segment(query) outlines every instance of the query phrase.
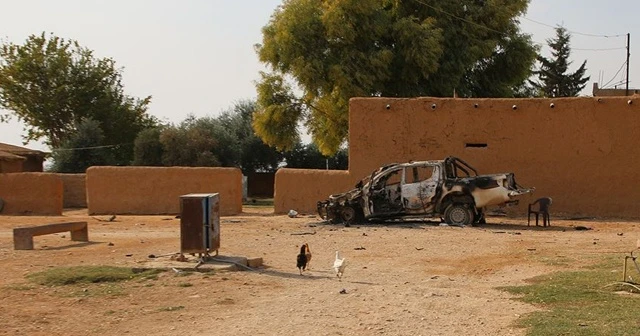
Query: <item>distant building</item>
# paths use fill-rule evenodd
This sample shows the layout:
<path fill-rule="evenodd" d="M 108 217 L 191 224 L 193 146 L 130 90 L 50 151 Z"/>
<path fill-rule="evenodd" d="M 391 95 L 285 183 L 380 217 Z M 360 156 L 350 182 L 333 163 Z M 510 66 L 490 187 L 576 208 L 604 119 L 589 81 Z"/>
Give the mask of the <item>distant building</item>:
<path fill-rule="evenodd" d="M 631 96 L 635 94 L 640 94 L 640 89 L 631 89 L 631 87 L 628 91 L 628 95 L 625 88 L 619 89 L 620 88 L 606 89 L 602 89 L 598 87 L 598 83 L 593 83 L 593 89 L 592 93 L 594 97 L 597 96 Z"/>
<path fill-rule="evenodd" d="M 46 157 L 49 153 L 18 146 L 2 143 L 0 143 L 0 173 L 31 172 L 43 172 L 43 163 Z"/>

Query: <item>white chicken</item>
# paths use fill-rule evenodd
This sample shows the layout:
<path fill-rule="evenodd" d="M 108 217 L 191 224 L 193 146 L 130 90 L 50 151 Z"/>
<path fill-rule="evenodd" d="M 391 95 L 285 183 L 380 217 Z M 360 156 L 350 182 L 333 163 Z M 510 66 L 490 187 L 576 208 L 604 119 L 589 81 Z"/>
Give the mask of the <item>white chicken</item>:
<path fill-rule="evenodd" d="M 334 269 L 339 280 L 340 280 L 343 274 L 346 267 L 346 258 L 341 258 L 340 256 L 340 252 L 336 250 L 335 262 L 334 260 L 333 269 Z"/>

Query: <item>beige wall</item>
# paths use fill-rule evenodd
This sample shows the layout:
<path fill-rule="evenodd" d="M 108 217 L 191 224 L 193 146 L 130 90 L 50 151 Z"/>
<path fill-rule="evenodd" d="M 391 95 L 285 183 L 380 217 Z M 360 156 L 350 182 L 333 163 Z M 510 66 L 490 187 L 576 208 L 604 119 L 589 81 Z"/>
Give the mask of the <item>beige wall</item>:
<path fill-rule="evenodd" d="M 348 190 L 354 186 L 348 171 L 340 170 L 289 169 L 284 168 L 278 170 L 275 176 L 274 209 L 275 213 L 285 213 L 292 209 L 302 213 L 316 214 L 316 201 L 325 199 L 331 194 Z"/>
<path fill-rule="evenodd" d="M 90 214 L 179 214 L 180 205 L 179 196 L 190 193 L 220 193 L 220 215 L 231 215 L 240 213 L 242 209 L 242 172 L 236 168 L 200 168 L 178 167 L 91 167 L 87 170 L 86 177 L 88 210 Z"/>
<path fill-rule="evenodd" d="M 86 193 L 86 174 L 57 174 L 62 179 L 63 183 L 64 196 L 63 200 L 64 208 L 87 208 Z"/>
<path fill-rule="evenodd" d="M 4 202 L 4 207 L 0 214 L 5 215 L 61 215 L 63 208 L 63 184 L 61 179 L 54 174 L 40 173 L 12 173 L 10 174 L 0 174 L 0 197 Z"/>
<path fill-rule="evenodd" d="M 570 215 L 640 217 L 640 211 L 636 210 L 640 196 L 638 164 L 640 160 L 640 150 L 633 135 L 640 127 L 640 96 L 622 97 L 543 99 L 480 99 L 430 98 L 399 99 L 383 98 L 355 98 L 350 101 L 349 147 L 351 181 L 355 182 L 382 164 L 415 160 L 441 159 L 449 155 L 458 156 L 477 168 L 480 173 L 514 172 L 519 184 L 536 187 L 535 195 L 522 198 L 522 203 L 527 203 L 538 197 L 549 196 L 554 198 L 553 212 Z M 286 181 L 287 174 L 276 180 L 276 203 L 280 204 L 280 210 L 296 206 L 302 209 L 311 209 L 319 199 L 314 196 L 304 200 L 288 200 L 290 182 Z M 314 176 L 308 180 L 296 182 L 309 188 L 326 188 L 327 181 Z M 487 148 L 465 148 L 465 143 L 487 143 Z M 345 191 L 337 187 L 326 194 Z M 526 207 L 521 204 L 520 213 Z"/>

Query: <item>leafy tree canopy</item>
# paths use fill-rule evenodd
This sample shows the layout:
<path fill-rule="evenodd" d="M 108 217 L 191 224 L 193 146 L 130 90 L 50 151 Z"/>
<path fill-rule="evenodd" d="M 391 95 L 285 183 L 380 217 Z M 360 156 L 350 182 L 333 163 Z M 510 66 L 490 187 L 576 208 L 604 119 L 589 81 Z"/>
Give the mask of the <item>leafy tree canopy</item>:
<path fill-rule="evenodd" d="M 171 166 L 214 166 L 239 167 L 246 174 L 257 171 L 275 171 L 282 160 L 282 154 L 262 142 L 255 134 L 252 127 L 253 117 L 256 107 L 255 101 L 243 100 L 234 104 L 232 108 L 222 112 L 217 118 L 207 117 L 198 118 L 190 116 L 178 125 L 171 125 L 160 128 L 148 129 L 140 132 L 135 142 L 134 164 L 154 166 L 160 165 Z"/>
<path fill-rule="evenodd" d="M 124 144 L 121 150 L 114 153 L 115 164 L 129 164 L 132 158 L 134 140 L 138 132 L 157 123 L 155 119 L 146 113 L 151 96 L 139 99 L 128 96 L 124 92 L 122 82 L 121 69 L 117 68 L 114 60 L 109 58 L 96 58 L 92 51 L 79 45 L 78 42 L 43 33 L 39 35 L 32 35 L 21 45 L 6 42 L 0 48 L 0 106 L 10 112 L 0 117 L 3 121 L 15 116 L 27 125 L 27 133 L 24 137 L 25 141 L 44 139 L 45 143 L 53 149 L 59 148 L 78 131 L 77 127 L 86 119 L 90 119 L 98 123 L 103 135 L 100 145 L 113 145 Z"/>
<path fill-rule="evenodd" d="M 539 91 L 539 95 L 547 97 L 568 97 L 577 96 L 584 87 L 590 78 L 590 76 L 585 77 L 586 67 L 586 59 L 575 72 L 569 74 L 568 69 L 572 63 L 569 59 L 571 50 L 570 47 L 570 34 L 564 27 L 556 27 L 556 38 L 546 40 L 551 49 L 552 58 L 546 58 L 538 55 L 537 59 L 540 63 L 540 69 L 534 73 L 538 76 L 539 82 L 531 81 L 532 86 Z"/>
<path fill-rule="evenodd" d="M 394 97 L 451 96 L 456 92 L 461 97 L 513 97 L 517 92 L 518 88 L 530 75 L 536 52 L 529 36 L 519 32 L 517 17 L 526 11 L 528 0 L 470 0 L 460 1 L 438 0 L 423 1 L 373 0 L 287 0 L 273 14 L 270 21 L 263 29 L 263 42 L 256 47 L 260 60 L 270 68 L 270 72 L 265 72 L 257 84 L 259 110 L 255 114 L 254 127 L 257 134 L 268 144 L 283 150 L 291 150 L 298 141 L 298 127 L 301 122 L 310 130 L 314 142 L 324 154 L 333 155 L 347 137 L 348 102 L 351 97 L 382 96 Z"/>
<path fill-rule="evenodd" d="M 114 154 L 118 149 L 114 147 L 105 147 L 101 146 L 104 140 L 104 135 L 99 122 L 88 118 L 82 120 L 74 127 L 76 131 L 64 140 L 58 148 L 53 151 L 53 162 L 52 171 L 63 173 L 84 173 L 87 168 L 96 165 L 109 165 L 114 164 L 115 160 Z"/>
<path fill-rule="evenodd" d="M 315 144 L 305 144 L 299 143 L 290 151 L 286 152 L 284 156 L 287 168 L 323 169 L 342 170 L 348 170 L 348 150 L 343 148 L 338 151 L 333 157 L 327 157 L 323 155 Z"/>

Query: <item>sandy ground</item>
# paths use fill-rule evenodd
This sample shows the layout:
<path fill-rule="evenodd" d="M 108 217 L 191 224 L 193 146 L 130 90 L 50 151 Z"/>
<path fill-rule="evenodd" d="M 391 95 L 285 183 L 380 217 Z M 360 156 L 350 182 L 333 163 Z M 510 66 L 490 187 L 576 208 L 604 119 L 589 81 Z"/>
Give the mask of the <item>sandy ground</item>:
<path fill-rule="evenodd" d="M 22 217 L 0 216 L 0 335 L 210 335 L 290 335 L 297 333 L 313 335 L 523 335 L 527 331 L 514 326 L 521 316 L 538 308 L 520 302 L 496 287 L 522 284 L 531 277 L 559 270 L 573 269 L 595 262 L 606 255 L 621 255 L 636 247 L 640 229 L 636 222 L 555 220 L 552 227 L 527 227 L 525 219 L 494 217 L 485 226 L 464 228 L 441 226 L 435 223 L 394 224 L 390 225 L 374 224 L 347 227 L 322 224 L 318 218 L 275 216 L 270 208 L 246 208 L 242 215 L 222 218 L 220 254 L 263 258 L 265 266 L 257 271 L 194 273 L 186 275 L 172 271 L 162 272 L 156 280 L 135 280 L 124 283 L 45 287 L 29 282 L 25 276 L 51 267 L 73 265 L 104 265 L 144 267 L 150 263 L 149 254 L 162 255 L 179 251 L 179 220 L 169 216 L 118 216 L 114 222 L 101 222 L 87 215 L 85 210 L 68 211 L 60 217 Z M 35 237 L 35 250 L 17 251 L 13 249 L 12 227 L 78 220 L 89 221 L 89 243 L 71 242 L 68 232 Z M 313 255 L 309 271 L 300 276 L 294 262 L 301 243 L 308 242 Z M 343 278 L 340 282 L 331 268 L 336 250 L 340 250 L 348 264 Z M 575 230 L 576 225 L 590 227 L 587 231 Z"/>

